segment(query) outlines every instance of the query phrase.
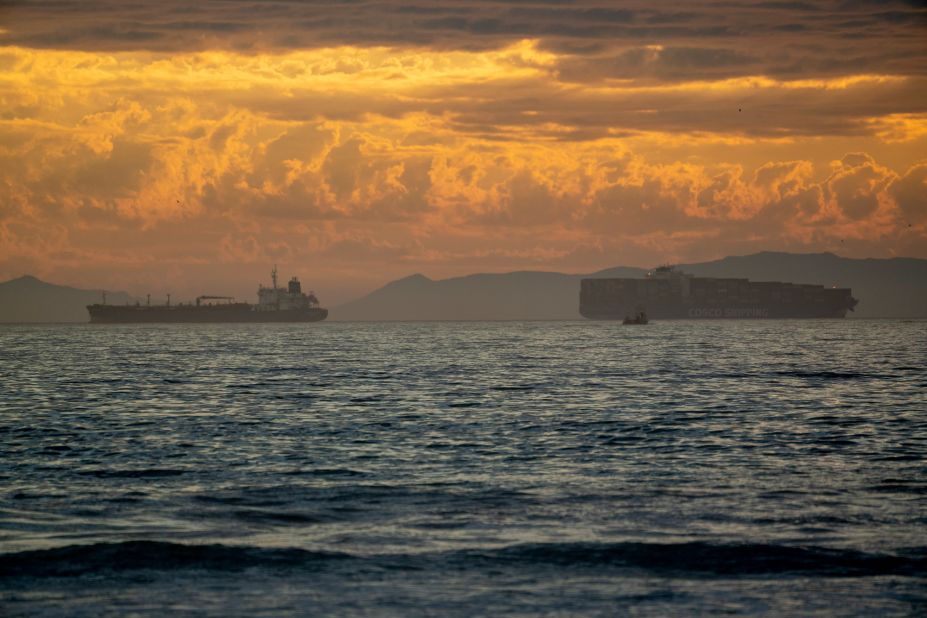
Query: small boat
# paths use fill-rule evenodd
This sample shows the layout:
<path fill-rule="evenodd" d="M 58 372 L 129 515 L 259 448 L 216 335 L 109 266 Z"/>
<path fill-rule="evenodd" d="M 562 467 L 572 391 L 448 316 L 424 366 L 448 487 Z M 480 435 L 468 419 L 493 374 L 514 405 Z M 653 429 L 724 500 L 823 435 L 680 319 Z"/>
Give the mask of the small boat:
<path fill-rule="evenodd" d="M 626 316 L 623 321 L 623 324 L 628 325 L 644 325 L 648 324 L 648 319 L 644 311 L 640 311 L 632 317 Z"/>

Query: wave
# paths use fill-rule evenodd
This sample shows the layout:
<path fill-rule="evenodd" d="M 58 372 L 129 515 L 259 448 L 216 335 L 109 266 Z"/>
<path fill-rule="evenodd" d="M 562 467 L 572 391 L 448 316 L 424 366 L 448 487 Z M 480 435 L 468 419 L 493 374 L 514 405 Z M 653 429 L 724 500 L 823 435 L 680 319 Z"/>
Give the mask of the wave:
<path fill-rule="evenodd" d="M 855 550 L 763 544 L 716 544 L 701 542 L 670 544 L 638 543 L 631 542 L 611 544 L 543 544 L 511 547 L 497 552 L 497 558 L 550 563 L 559 565 L 622 566 L 660 572 L 697 573 L 721 575 L 754 575 L 796 573 L 835 576 L 897 575 L 927 575 L 927 559 L 919 549 L 919 555 L 872 554 Z"/>
<path fill-rule="evenodd" d="M 873 377 L 867 374 L 855 372 L 827 371 L 815 371 L 790 370 L 786 371 L 778 371 L 778 375 L 790 377 L 813 379 L 846 380 L 852 380 Z"/>
<path fill-rule="evenodd" d="M 175 469 L 152 468 L 150 469 L 99 469 L 83 470 L 77 471 L 77 475 L 101 478 L 137 478 L 142 479 L 178 476 L 184 474 L 185 470 Z"/>
<path fill-rule="evenodd" d="M 235 571 L 253 567 L 282 568 L 302 568 L 327 561 L 348 558 L 347 554 L 308 551 L 303 549 L 246 547 L 217 545 L 191 545 L 153 541 L 127 541 L 127 542 L 78 545 L 0 555 L 0 578 L 13 576 L 56 577 L 77 576 L 105 571 L 113 572 L 143 570 L 155 570 L 168 571 L 186 569 L 225 571 Z"/>
<path fill-rule="evenodd" d="M 529 568 L 533 566 L 552 566 L 571 569 L 636 569 L 669 576 L 750 576 L 796 574 L 804 576 L 851 577 L 886 575 L 927 577 L 927 547 L 914 548 L 901 555 L 867 553 L 855 550 L 763 544 L 716 544 L 700 542 L 661 544 L 640 542 L 527 544 L 484 550 L 460 550 L 436 553 L 357 556 L 345 553 L 312 551 L 294 548 L 262 548 L 249 546 L 191 545 L 153 541 L 128 541 L 70 546 L 0 555 L 0 578 L 21 577 L 72 577 L 81 575 L 143 570 L 168 571 L 191 569 L 222 572 L 258 568 L 274 570 L 321 569 L 331 566 L 349 564 L 352 569 L 407 569 L 412 570 Z"/>

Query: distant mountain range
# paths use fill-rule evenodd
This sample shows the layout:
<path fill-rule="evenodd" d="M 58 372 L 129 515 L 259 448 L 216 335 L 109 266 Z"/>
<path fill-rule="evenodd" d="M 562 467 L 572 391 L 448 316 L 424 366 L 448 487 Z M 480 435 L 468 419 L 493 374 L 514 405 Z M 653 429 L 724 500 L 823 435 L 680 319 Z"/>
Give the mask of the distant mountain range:
<path fill-rule="evenodd" d="M 89 317 L 86 306 L 90 304 L 101 302 L 103 290 L 87 290 L 47 283 L 32 276 L 27 275 L 0 284 L 0 323 L 19 322 L 89 322 Z M 136 301 L 124 292 L 107 292 L 107 303 L 120 304 Z"/>
<path fill-rule="evenodd" d="M 616 267 L 589 274 L 575 275 L 551 272 L 523 271 L 500 274 L 477 274 L 441 280 L 433 280 L 419 274 L 394 281 L 363 297 L 331 309 L 329 320 L 546 320 L 579 319 L 578 304 L 580 281 L 584 278 L 643 277 L 647 270 L 633 267 Z M 829 253 L 805 254 L 764 252 L 701 263 L 677 265 L 679 269 L 699 276 L 748 278 L 755 281 L 781 281 L 850 287 L 860 303 L 851 317 L 927 317 L 927 260 L 914 258 L 862 259 L 843 258 Z M 85 290 L 46 283 L 29 275 L 0 284 L 0 322 L 88 322 L 86 305 L 101 301 L 103 290 Z M 107 292 L 107 303 L 124 304 L 136 300 L 124 292 Z"/>
<path fill-rule="evenodd" d="M 580 281 L 585 278 L 644 277 L 647 271 L 639 268 L 617 267 L 588 274 L 572 275 L 550 272 L 516 272 L 501 274 L 477 274 L 441 280 L 433 280 L 419 274 L 395 281 L 361 298 L 332 309 L 329 320 L 505 320 L 509 319 L 544 320 L 579 319 L 578 304 Z M 777 281 L 831 285 L 852 288 L 853 294 L 860 302 L 851 317 L 927 317 L 927 260 L 914 258 L 860 259 L 843 258 L 829 253 L 801 254 L 763 252 L 746 256 L 730 257 L 710 262 L 676 265 L 679 269 L 699 276 L 748 278 L 755 281 Z"/>

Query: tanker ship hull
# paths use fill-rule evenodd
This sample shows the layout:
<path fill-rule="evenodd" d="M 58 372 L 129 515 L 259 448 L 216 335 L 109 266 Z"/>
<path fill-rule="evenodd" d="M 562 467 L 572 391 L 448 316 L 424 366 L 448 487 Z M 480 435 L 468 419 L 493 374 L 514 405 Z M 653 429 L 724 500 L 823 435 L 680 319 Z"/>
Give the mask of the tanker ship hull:
<path fill-rule="evenodd" d="M 163 307 L 96 305 L 88 306 L 91 323 L 111 324 L 126 323 L 271 323 L 294 322 L 317 322 L 325 319 L 328 314 L 327 309 L 317 308 L 286 309 L 276 310 L 258 310 L 247 304 L 235 304 L 203 307 L 189 306 Z"/>
<path fill-rule="evenodd" d="M 326 319 L 329 311 L 321 307 L 313 292 L 303 293 L 299 279 L 294 276 L 285 287 L 278 287 L 276 265 L 271 273 L 273 285 L 269 287 L 258 285 L 258 304 L 236 301 L 234 297 L 207 295 L 197 297 L 194 303 L 171 304 L 169 294 L 167 303 L 163 305 L 138 304 L 121 306 L 105 304 L 105 294 L 102 303 L 87 306 L 91 323 L 106 324 L 147 323 L 273 323 L 316 322 Z"/>
<path fill-rule="evenodd" d="M 774 319 L 807 318 L 844 318 L 857 304 L 848 288 L 826 288 L 821 285 L 798 284 L 779 282 L 752 282 L 746 279 L 700 278 L 682 274 L 665 267 L 657 270 L 657 275 L 642 279 L 584 279 L 581 284 L 580 301 L 580 314 L 588 319 L 607 320 L 621 320 L 644 311 L 650 319 Z"/>

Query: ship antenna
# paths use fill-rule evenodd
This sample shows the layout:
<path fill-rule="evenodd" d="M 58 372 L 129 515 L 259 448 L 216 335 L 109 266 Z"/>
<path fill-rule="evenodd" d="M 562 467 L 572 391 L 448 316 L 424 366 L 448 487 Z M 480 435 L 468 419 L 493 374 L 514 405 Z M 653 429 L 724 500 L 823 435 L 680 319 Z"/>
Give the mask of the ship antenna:
<path fill-rule="evenodd" d="M 272 271 L 272 276 L 273 288 L 277 290 L 277 268 L 276 264 L 275 264 Z"/>

